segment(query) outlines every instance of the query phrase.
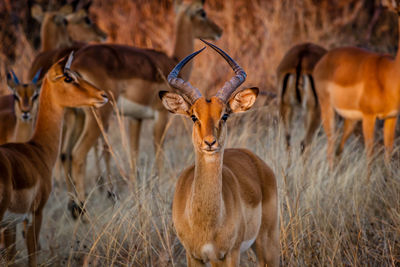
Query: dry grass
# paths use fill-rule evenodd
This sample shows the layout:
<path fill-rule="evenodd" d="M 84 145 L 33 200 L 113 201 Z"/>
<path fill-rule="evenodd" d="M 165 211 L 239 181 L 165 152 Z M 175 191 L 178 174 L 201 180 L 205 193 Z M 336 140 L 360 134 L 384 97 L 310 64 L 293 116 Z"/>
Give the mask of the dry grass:
<path fill-rule="evenodd" d="M 323 133 L 316 137 L 308 154 L 301 157 L 295 139 L 292 152 L 287 152 L 284 145 L 283 130 L 277 121 L 276 106 L 263 106 L 242 116 L 235 116 L 229 119 L 228 147 L 246 147 L 255 152 L 273 168 L 279 184 L 281 244 L 281 265 L 287 266 L 400 266 L 400 173 L 398 157 L 389 169 L 384 167 L 381 154 L 377 156 L 371 177 L 367 180 L 362 141 L 351 137 L 334 173 L 329 171 L 326 161 L 326 140 Z M 63 181 L 55 181 L 54 190 L 48 203 L 40 239 L 42 249 L 39 258 L 43 266 L 182 266 L 185 262 L 184 251 L 174 232 L 171 217 L 171 203 L 176 180 L 181 170 L 193 162 L 193 151 L 190 138 L 191 123 L 176 117 L 170 122 L 164 148 L 165 167 L 162 174 L 157 175 L 153 169 L 154 155 L 151 138 L 151 121 L 146 122 L 143 128 L 139 166 L 140 175 L 137 189 L 126 185 L 123 178 L 129 170 L 124 118 L 113 117 L 108 137 L 114 154 L 113 171 L 114 186 L 118 189 L 119 201 L 114 204 L 95 182 L 94 159 L 91 152 L 88 162 L 87 186 L 88 190 L 88 224 L 72 220 L 66 209 L 68 198 Z M 208 15 L 216 20 L 224 29 L 224 35 L 217 44 L 228 51 L 244 68 L 249 74 L 246 86 L 258 86 L 263 90 L 275 91 L 275 69 L 286 50 L 296 43 L 310 41 L 328 47 L 362 43 L 365 33 L 367 17 L 358 1 L 337 1 L 336 6 L 330 6 L 330 1 L 321 1 L 317 6 L 310 0 L 288 2 L 279 0 L 263 1 L 221 1 L 209 0 L 207 4 Z M 171 53 L 174 42 L 173 11 L 170 3 L 163 1 L 158 2 L 117 0 L 113 1 L 97 0 L 92 8 L 100 26 L 110 34 L 112 41 L 160 49 Z M 196 59 L 191 82 L 203 90 L 211 93 L 232 75 L 219 56 L 209 51 Z M 20 75 L 26 72 L 27 62 L 33 58 L 33 51 L 28 46 L 17 61 L 15 68 Z M 22 238 L 19 234 L 17 262 L 21 267 L 27 263 L 26 250 Z M 255 266 L 255 255 L 250 251 L 242 255 L 242 266 Z M 379 46 L 373 46 L 378 51 L 392 51 L 394 43 L 387 43 L 383 37 Z M 21 48 L 27 44 L 22 35 L 18 44 Z M 295 136 L 303 134 L 301 129 Z"/>

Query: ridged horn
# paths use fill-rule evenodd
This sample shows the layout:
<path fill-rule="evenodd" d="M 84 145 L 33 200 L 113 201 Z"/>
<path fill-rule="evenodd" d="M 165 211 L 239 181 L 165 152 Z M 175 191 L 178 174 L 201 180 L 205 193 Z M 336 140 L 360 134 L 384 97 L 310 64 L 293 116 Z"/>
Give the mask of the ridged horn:
<path fill-rule="evenodd" d="M 74 51 L 72 51 L 69 55 L 67 62 L 65 65 L 64 70 L 64 72 L 69 71 L 71 66 L 74 55 Z"/>
<path fill-rule="evenodd" d="M 11 73 L 13 77 L 14 82 L 16 85 L 20 84 L 19 80 L 13 70 L 10 70 Z"/>
<path fill-rule="evenodd" d="M 228 101 L 232 93 L 245 81 L 246 77 L 247 76 L 245 72 L 228 54 L 221 49 L 214 45 L 202 39 L 199 39 L 203 42 L 212 48 L 220 54 L 228 63 L 234 71 L 236 75 L 232 77 L 230 81 L 226 82 L 222 88 L 217 92 L 216 96 L 222 100 L 225 104 Z"/>
<path fill-rule="evenodd" d="M 186 98 L 190 103 L 194 103 L 196 100 L 202 96 L 199 90 L 191 85 L 191 84 L 178 77 L 180 70 L 192 59 L 198 54 L 203 51 L 206 47 L 203 47 L 203 48 L 191 54 L 186 57 L 175 66 L 168 76 L 168 83 L 186 97 Z"/>
<path fill-rule="evenodd" d="M 32 83 L 35 84 L 38 82 L 41 72 L 42 68 L 40 68 L 36 73 L 33 79 L 32 78 Z"/>

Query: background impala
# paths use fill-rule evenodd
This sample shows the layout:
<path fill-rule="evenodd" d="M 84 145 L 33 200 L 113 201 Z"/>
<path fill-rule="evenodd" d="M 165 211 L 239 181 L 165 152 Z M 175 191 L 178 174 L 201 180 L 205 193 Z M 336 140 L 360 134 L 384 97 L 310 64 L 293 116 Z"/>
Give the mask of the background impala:
<path fill-rule="evenodd" d="M 369 184 L 366 180 L 364 147 L 358 127 L 348 141 L 334 171 L 330 173 L 326 157 L 326 138 L 322 129 L 314 138 L 309 148 L 310 152 L 307 158 L 300 156 L 299 146 L 303 132 L 296 122 L 292 134 L 291 161 L 287 169 L 288 160 L 283 127 L 278 125 L 277 106 L 273 103 L 261 107 L 264 95 L 260 94 L 254 108 L 245 115 L 232 115 L 228 121 L 227 147 L 248 147 L 267 163 L 277 176 L 279 199 L 281 266 L 394 266 L 398 265 L 400 220 L 399 215 L 399 168 L 395 165 L 385 170 L 382 156 L 376 157 Z M 112 160 L 111 172 L 120 196 L 120 201 L 114 206 L 98 191 L 94 181 L 97 175 L 93 151 L 89 152 L 87 162 L 87 206 L 89 222 L 85 224 L 72 220 L 65 208 L 69 199 L 64 186 L 56 185 L 44 212 L 45 216 L 41 234 L 41 250 L 38 261 L 44 265 L 97 266 L 123 265 L 146 266 L 182 266 L 185 262 L 184 251 L 173 230 L 171 208 L 174 187 L 181 170 L 195 161 L 190 136 L 192 121 L 174 117 L 167 125 L 164 148 L 164 170 L 159 176 L 155 175 L 152 135 L 152 122 L 143 122 L 141 132 L 142 137 L 138 166 L 141 171 L 137 190 L 132 191 L 121 181 L 121 177 L 129 178 L 129 141 L 125 134 L 128 126 L 124 118 L 112 115 L 107 139 L 111 146 Z M 374 51 L 394 56 L 397 44 L 397 16 L 379 7 L 379 1 L 356 0 L 322 1 L 282 1 L 206 0 L 204 7 L 207 13 L 224 31 L 222 38 L 214 43 L 226 50 L 248 73 L 245 87 L 258 86 L 261 92 L 274 91 L 277 83 L 275 71 L 284 54 L 294 45 L 310 41 L 329 49 L 341 46 L 361 46 Z M 163 51 L 173 51 L 175 28 L 175 12 L 171 1 L 94 0 L 88 14 L 109 36 L 108 41 Z M 204 53 L 195 61 L 190 81 L 199 88 L 220 88 L 231 76 L 224 62 L 212 53 Z M 8 37 L 1 37 L 2 51 L 16 46 L 17 56 L 12 68 L 24 81 L 28 81 L 26 66 L 30 65 L 35 53 L 20 27 L 15 31 L 16 41 L 7 44 Z M 22 16 L 22 5 L 17 9 L 18 0 L 0 2 L 11 4 L 0 11 L 10 12 L 10 17 Z M 18 234 L 17 243 L 17 260 L 24 264 L 26 255 L 24 240 Z M 255 266 L 255 254 L 250 251 L 241 255 L 241 266 Z M 395 138 L 393 161 L 397 165 L 399 154 L 399 137 Z M 4 61 L 0 60 L 2 86 L 7 93 Z M 383 147 L 382 131 L 376 131 L 376 151 Z M 0 36 L 21 25 L 9 23 Z M 211 96 L 217 92 L 210 90 L 201 94 Z M 380 14 L 375 24 L 373 18 L 375 13 Z M 194 45 L 195 50 L 201 49 L 200 42 Z M 56 1 L 43 0 L 45 10 L 47 3 Z M 0 16 L 1 22 L 7 16 Z M 372 37 L 366 41 L 370 32 Z"/>

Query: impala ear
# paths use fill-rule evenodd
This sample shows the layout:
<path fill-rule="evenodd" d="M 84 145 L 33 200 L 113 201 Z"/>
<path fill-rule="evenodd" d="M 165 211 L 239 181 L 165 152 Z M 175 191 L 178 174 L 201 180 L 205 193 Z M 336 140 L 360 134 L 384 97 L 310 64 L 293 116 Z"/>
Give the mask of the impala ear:
<path fill-rule="evenodd" d="M 42 7 L 40 5 L 36 4 L 31 7 L 31 16 L 36 20 L 41 23 L 42 22 L 44 17 L 44 13 Z"/>
<path fill-rule="evenodd" d="M 163 105 L 168 111 L 172 113 L 185 115 L 189 115 L 190 105 L 182 96 L 176 93 L 166 92 L 168 91 L 159 91 L 159 96 L 161 100 Z"/>
<path fill-rule="evenodd" d="M 254 87 L 250 88 L 244 89 L 234 93 L 234 95 L 229 99 L 228 104 L 230 108 L 233 113 L 243 112 L 246 111 L 252 107 L 258 95 L 259 91 L 258 87 Z"/>
<path fill-rule="evenodd" d="M 7 76 L 6 74 L 8 88 L 13 92 L 11 93 L 15 93 L 15 89 L 19 84 L 20 83 L 17 77 L 13 71 L 14 70 L 9 70 L 11 71 L 7 72 Z"/>

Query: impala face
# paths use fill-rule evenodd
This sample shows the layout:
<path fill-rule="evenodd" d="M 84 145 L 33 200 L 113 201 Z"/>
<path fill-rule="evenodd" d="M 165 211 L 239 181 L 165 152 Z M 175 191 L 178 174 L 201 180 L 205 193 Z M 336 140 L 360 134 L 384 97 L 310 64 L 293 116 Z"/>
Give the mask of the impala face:
<path fill-rule="evenodd" d="M 218 97 L 214 96 L 210 99 L 206 99 L 203 97 L 198 98 L 192 105 L 182 95 L 163 91 L 160 92 L 160 97 L 166 109 L 173 113 L 185 115 L 191 118 L 194 124 L 192 138 L 193 144 L 196 150 L 201 153 L 210 155 L 221 152 L 225 145 L 225 141 L 227 133 L 226 122 L 231 113 L 237 113 L 246 111 L 252 107 L 258 94 L 258 88 L 248 88 L 233 93 L 232 96 L 226 104 Z"/>
<path fill-rule="evenodd" d="M 107 34 L 99 28 L 97 24 L 92 21 L 85 10 L 82 9 L 77 12 L 67 15 L 68 25 L 68 33 L 73 40 L 78 40 L 84 42 L 89 42 L 93 41 L 98 42 L 102 42 L 106 40 Z"/>
<path fill-rule="evenodd" d="M 97 24 L 93 23 L 89 17 L 87 11 L 82 9 L 73 13 L 72 7 L 68 5 L 64 6 L 58 11 L 46 12 L 43 11 L 40 6 L 36 5 L 32 8 L 32 16 L 37 20 L 42 23 L 42 32 L 46 32 L 57 36 L 54 39 L 60 40 L 60 43 L 69 43 L 71 39 L 77 41 L 86 42 L 97 41 L 95 42 L 105 41 L 107 34 L 100 29 Z"/>
<path fill-rule="evenodd" d="M 56 89 L 51 92 L 59 95 L 60 103 L 59 104 L 64 107 L 74 107 L 87 106 L 100 107 L 108 102 L 108 96 L 104 91 L 97 88 L 88 82 L 81 78 L 79 74 L 69 69 L 73 58 L 73 53 L 71 53 L 68 59 L 64 58 L 55 64 L 48 72 L 48 80 L 52 83 L 52 87 Z"/>
<path fill-rule="evenodd" d="M 212 154 L 220 151 L 223 146 L 224 148 L 227 130 L 226 129 L 226 121 L 229 115 L 226 105 L 217 97 L 212 97 L 209 101 L 202 97 L 195 102 L 190 110 L 189 114 L 194 123 L 193 128 L 193 133 L 192 138 L 195 148 L 200 152 L 208 154 Z"/>
<path fill-rule="evenodd" d="M 7 84 L 12 93 L 14 97 L 14 108 L 16 116 L 20 119 L 25 122 L 32 120 L 37 112 L 39 92 L 40 92 L 40 87 L 37 83 L 37 79 L 40 73 L 40 71 L 36 74 L 34 79 L 33 79 L 32 83 L 28 84 L 21 84 L 13 71 L 10 71 L 7 75 Z"/>
<path fill-rule="evenodd" d="M 217 40 L 222 36 L 222 30 L 215 22 L 208 18 L 206 12 L 203 7 L 205 1 L 194 1 L 186 7 L 185 13 L 191 21 L 193 30 L 193 35 L 195 38 L 199 38 Z"/>

